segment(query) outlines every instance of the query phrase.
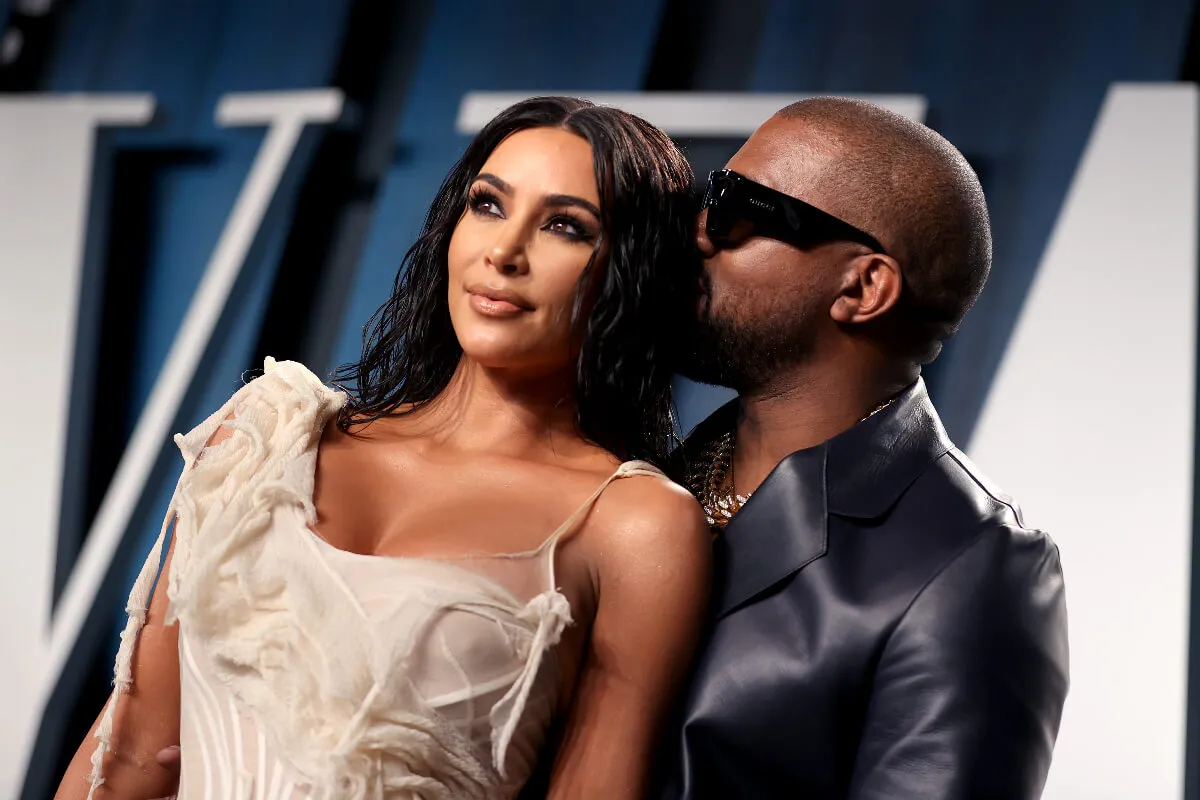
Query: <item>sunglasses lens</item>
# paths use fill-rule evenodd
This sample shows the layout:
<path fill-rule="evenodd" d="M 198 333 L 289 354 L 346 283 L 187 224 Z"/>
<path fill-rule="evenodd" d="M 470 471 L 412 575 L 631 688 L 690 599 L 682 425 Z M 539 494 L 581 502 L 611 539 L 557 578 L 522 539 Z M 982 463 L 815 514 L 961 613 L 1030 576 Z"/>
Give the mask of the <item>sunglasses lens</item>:
<path fill-rule="evenodd" d="M 726 214 L 725 209 L 719 206 L 708 205 L 707 209 L 705 229 L 708 237 L 714 241 L 724 240 L 728 236 L 733 220 Z"/>
<path fill-rule="evenodd" d="M 730 213 L 734 204 L 730 189 L 730 181 L 724 176 L 718 173 L 714 173 L 710 176 L 702 207 L 706 210 L 706 232 L 709 238 L 715 242 L 725 241 L 736 218 Z"/>
<path fill-rule="evenodd" d="M 744 198 L 728 177 L 718 175 L 711 178 L 704 202 L 704 206 L 707 211 L 706 224 L 706 232 L 710 240 L 720 247 L 734 247 L 754 234 L 755 225 L 752 219 L 753 215 Z"/>

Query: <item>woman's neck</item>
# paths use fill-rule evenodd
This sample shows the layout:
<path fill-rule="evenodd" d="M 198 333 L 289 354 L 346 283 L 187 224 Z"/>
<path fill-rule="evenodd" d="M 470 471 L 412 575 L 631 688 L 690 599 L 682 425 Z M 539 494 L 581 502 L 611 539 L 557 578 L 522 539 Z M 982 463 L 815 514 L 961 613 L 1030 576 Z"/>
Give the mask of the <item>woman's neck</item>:
<path fill-rule="evenodd" d="M 428 437 L 439 446 L 459 450 L 518 455 L 546 447 L 563 437 L 578 438 L 575 424 L 576 410 L 572 396 L 572 382 L 567 369 L 543 374 L 488 368 L 464 356 L 446 388 L 430 402 L 411 414 L 412 433 Z"/>

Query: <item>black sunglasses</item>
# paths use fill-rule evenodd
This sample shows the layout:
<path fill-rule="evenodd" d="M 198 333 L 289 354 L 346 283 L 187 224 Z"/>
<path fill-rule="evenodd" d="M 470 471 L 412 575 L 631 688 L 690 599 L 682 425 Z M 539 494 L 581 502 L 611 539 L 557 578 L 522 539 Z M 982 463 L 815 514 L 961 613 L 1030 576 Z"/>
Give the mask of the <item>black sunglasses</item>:
<path fill-rule="evenodd" d="M 752 236 L 765 236 L 803 248 L 834 241 L 847 241 L 859 243 L 881 254 L 887 254 L 881 244 L 872 236 L 842 220 L 805 202 L 755 182 L 733 171 L 727 169 L 711 172 L 702 207 L 708 211 L 706 225 L 707 236 L 719 247 L 732 247 Z"/>

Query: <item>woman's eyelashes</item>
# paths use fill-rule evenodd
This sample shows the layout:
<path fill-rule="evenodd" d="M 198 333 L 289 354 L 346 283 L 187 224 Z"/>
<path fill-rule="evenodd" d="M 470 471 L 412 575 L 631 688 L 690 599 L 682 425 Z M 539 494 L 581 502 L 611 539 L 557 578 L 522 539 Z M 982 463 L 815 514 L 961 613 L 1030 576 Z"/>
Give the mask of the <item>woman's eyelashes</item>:
<path fill-rule="evenodd" d="M 596 230 L 579 216 L 560 210 L 551 209 L 547 219 L 541 227 L 545 231 L 572 241 L 591 243 L 596 239 Z M 485 218 L 505 218 L 504 208 L 498 196 L 491 189 L 473 189 L 468 198 L 468 206 L 472 213 Z"/>
<path fill-rule="evenodd" d="M 548 231 L 568 238 L 574 241 L 589 243 L 595 240 L 595 233 L 589 226 L 576 216 L 562 212 L 558 212 L 549 219 L 544 227 Z"/>
<path fill-rule="evenodd" d="M 490 189 L 473 189 L 469 196 L 468 205 L 473 213 L 483 216 L 503 217 L 503 210 L 498 198 Z"/>

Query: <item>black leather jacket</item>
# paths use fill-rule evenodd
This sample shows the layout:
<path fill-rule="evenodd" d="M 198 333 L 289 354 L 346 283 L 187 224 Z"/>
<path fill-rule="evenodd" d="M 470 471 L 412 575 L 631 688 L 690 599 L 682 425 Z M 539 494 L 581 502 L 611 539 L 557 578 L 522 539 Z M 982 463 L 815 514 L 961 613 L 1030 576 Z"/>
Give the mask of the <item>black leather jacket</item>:
<path fill-rule="evenodd" d="M 1046 534 L 1023 527 L 1019 510 L 950 443 L 920 380 L 889 407 L 823 445 L 794 453 L 781 462 L 718 539 L 713 626 L 658 764 L 663 771 L 655 796 L 667 799 L 795 798 L 860 800 L 1036 799 L 1044 786 L 1068 684 L 1068 647 L 1064 589 L 1057 548 Z M 730 427 L 736 408 L 732 403 L 700 426 L 692 437 L 698 441 Z"/>

